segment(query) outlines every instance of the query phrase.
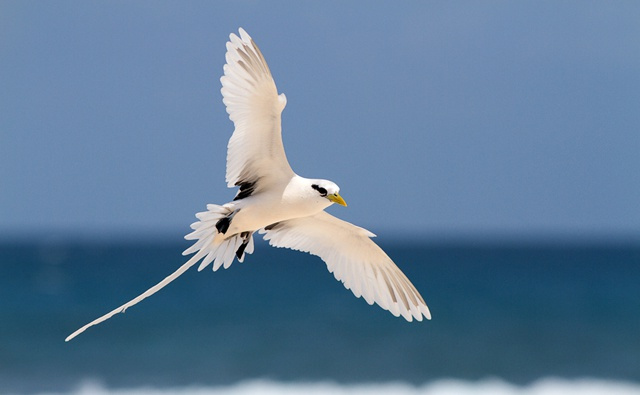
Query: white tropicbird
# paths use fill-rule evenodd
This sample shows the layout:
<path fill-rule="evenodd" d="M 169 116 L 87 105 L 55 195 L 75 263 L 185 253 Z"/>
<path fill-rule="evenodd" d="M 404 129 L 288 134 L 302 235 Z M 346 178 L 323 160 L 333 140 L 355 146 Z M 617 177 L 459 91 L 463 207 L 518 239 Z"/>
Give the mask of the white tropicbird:
<path fill-rule="evenodd" d="M 326 208 L 334 203 L 346 206 L 336 184 L 328 180 L 303 178 L 294 173 L 286 157 L 281 136 L 281 114 L 286 104 L 286 95 L 277 93 L 276 86 L 264 57 L 250 36 L 240 27 L 240 37 L 232 33 L 226 45 L 226 62 L 221 80 L 223 101 L 235 129 L 228 144 L 226 179 L 228 187 L 240 187 L 233 201 L 222 205 L 208 204 L 207 211 L 195 214 L 199 220 L 191 225 L 193 232 L 184 237 L 188 240 L 198 240 L 182 254 L 197 253 L 172 274 L 136 298 L 82 327 L 65 339 L 69 341 L 90 327 L 100 323 L 136 304 L 160 290 L 202 259 L 198 271 L 212 263 L 214 272 L 221 267 L 228 268 L 236 257 L 242 262 L 245 255 L 254 252 L 253 235 L 257 230 L 274 247 L 284 247 L 317 255 L 325 261 L 330 272 L 358 297 L 363 297 L 370 305 L 375 303 L 395 316 L 402 316 L 408 321 L 430 319 L 430 312 L 425 302 L 413 285 L 382 249 L 370 239 L 374 234 L 365 229 L 339 219 L 325 212 Z"/>

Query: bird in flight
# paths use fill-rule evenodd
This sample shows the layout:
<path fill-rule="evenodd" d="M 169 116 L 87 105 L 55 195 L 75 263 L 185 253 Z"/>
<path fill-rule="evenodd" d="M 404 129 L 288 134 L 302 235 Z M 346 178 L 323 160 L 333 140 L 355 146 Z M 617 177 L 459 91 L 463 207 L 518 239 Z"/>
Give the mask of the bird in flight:
<path fill-rule="evenodd" d="M 200 261 L 199 272 L 211 264 L 214 272 L 221 267 L 228 268 L 236 258 L 240 262 L 254 250 L 253 237 L 257 231 L 273 246 L 293 249 L 319 256 L 327 265 L 329 271 L 358 297 L 362 297 L 371 305 L 375 303 L 395 316 L 402 316 L 408 321 L 430 319 L 430 312 L 419 292 L 382 249 L 371 240 L 375 235 L 367 230 L 332 216 L 323 210 L 333 204 L 347 205 L 339 193 L 340 187 L 330 180 L 303 178 L 292 171 L 285 154 L 281 134 L 281 114 L 287 103 L 285 94 L 278 94 L 276 86 L 264 57 L 250 36 L 240 27 L 239 36 L 232 33 L 226 47 L 224 74 L 221 78 L 223 102 L 235 129 L 228 143 L 226 175 L 227 187 L 240 187 L 233 200 L 223 205 L 208 204 L 207 211 L 196 214 L 198 221 L 191 225 L 193 231 L 184 238 L 197 241 L 182 254 L 195 254 L 177 270 L 156 285 L 132 300 L 84 326 L 67 337 L 69 341 L 90 327 L 100 323 L 136 304 L 157 292 Z"/>

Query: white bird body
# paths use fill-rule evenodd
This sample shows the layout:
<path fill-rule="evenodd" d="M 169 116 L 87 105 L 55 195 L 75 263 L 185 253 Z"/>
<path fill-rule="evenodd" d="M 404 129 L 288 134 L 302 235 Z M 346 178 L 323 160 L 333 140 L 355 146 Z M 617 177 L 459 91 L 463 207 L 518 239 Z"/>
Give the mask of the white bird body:
<path fill-rule="evenodd" d="M 271 188 L 260 193 L 225 205 L 233 210 L 237 210 L 227 234 L 236 234 L 245 231 L 255 231 L 274 223 L 295 218 L 304 217 L 316 214 L 330 206 L 332 202 L 319 196 L 317 193 L 312 195 L 313 189 L 305 187 L 313 182 L 308 179 L 295 175 L 285 184 L 276 184 Z"/>
<path fill-rule="evenodd" d="M 236 257 L 240 262 L 254 250 L 253 235 L 257 230 L 272 246 L 289 248 L 317 255 L 325 261 L 330 272 L 358 297 L 362 297 L 370 304 L 376 303 L 396 316 L 402 315 L 407 321 L 430 319 L 429 309 L 416 289 L 389 257 L 370 239 L 375 234 L 334 217 L 323 211 L 334 202 L 346 206 L 335 183 L 327 180 L 303 178 L 295 174 L 287 161 L 281 135 L 281 113 L 286 105 L 286 96 L 278 93 L 265 59 L 249 35 L 241 28 L 239 37 L 232 33 L 228 43 L 221 90 L 224 104 L 236 128 L 228 144 L 226 180 L 229 187 L 240 187 L 233 201 L 222 205 L 208 204 L 207 211 L 195 214 L 199 220 L 191 225 L 193 231 L 184 238 L 197 241 L 185 251 L 184 255 L 195 253 L 187 262 L 159 283 L 132 300 L 84 326 L 66 338 L 66 342 L 89 328 L 132 306 L 161 289 L 198 262 L 200 271 L 211 264 L 214 271 L 221 267 L 228 268 Z"/>

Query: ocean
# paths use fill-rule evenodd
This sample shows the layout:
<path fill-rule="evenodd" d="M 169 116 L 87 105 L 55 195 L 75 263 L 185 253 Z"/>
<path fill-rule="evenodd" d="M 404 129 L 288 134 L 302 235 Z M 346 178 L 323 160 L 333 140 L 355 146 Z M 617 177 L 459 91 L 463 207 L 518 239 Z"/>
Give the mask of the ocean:
<path fill-rule="evenodd" d="M 36 242 L 0 242 L 0 394 L 189 394 L 640 394 L 640 243 L 527 243 L 411 241 L 380 243 L 422 294 L 432 312 L 433 320 L 409 323 L 357 298 L 332 276 L 319 258 L 293 251 L 273 248 L 256 239 L 256 252 L 225 270 L 196 272 L 195 267 L 154 296 L 65 343 L 65 337 L 84 324 L 126 302 L 164 278 L 185 261 L 180 252 L 190 244 L 179 241 L 84 241 L 46 239 Z"/>

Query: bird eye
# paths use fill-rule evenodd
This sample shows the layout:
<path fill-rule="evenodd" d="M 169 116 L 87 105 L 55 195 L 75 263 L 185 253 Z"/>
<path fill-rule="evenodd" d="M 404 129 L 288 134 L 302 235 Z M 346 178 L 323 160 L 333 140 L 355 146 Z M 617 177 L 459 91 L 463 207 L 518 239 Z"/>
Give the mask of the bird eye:
<path fill-rule="evenodd" d="M 318 191 L 320 195 L 320 196 L 325 197 L 327 196 L 327 191 L 325 188 L 321 187 L 316 184 L 314 184 L 313 183 L 312 188 Z"/>

